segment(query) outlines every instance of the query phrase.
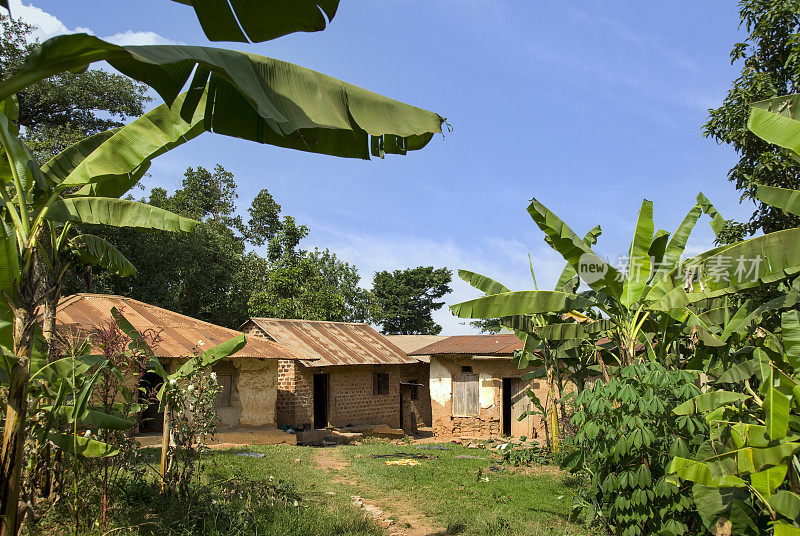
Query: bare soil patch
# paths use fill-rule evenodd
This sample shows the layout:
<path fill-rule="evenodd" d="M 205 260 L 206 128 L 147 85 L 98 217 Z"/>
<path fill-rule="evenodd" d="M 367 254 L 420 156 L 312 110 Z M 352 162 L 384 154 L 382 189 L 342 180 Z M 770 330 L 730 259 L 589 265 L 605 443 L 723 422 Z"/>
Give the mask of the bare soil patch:
<path fill-rule="evenodd" d="M 360 495 L 350 495 L 352 503 L 357 506 L 387 529 L 388 533 L 393 536 L 444 536 L 447 532 L 442 528 L 437 526 L 434 520 L 420 511 L 415 503 L 407 498 L 388 497 L 381 494 L 379 490 L 369 489 L 355 479 L 349 464 L 342 455 L 338 447 L 319 448 L 314 455 L 314 461 L 317 467 L 332 477 L 331 482 L 348 486 Z M 360 496 L 364 492 L 368 492 L 372 499 L 366 499 Z"/>

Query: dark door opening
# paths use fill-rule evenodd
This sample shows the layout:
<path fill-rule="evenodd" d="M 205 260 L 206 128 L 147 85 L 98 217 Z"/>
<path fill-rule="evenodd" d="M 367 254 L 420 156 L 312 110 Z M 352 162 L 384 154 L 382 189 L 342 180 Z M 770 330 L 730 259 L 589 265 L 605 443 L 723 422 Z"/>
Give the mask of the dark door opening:
<path fill-rule="evenodd" d="M 511 436 L 512 430 L 512 398 L 513 378 L 502 378 L 502 433 L 507 436 Z"/>
<path fill-rule="evenodd" d="M 139 425 L 139 429 L 141 433 L 163 432 L 163 412 L 159 411 L 159 402 L 156 397 L 163 381 L 159 375 L 153 372 L 146 372 L 142 377 L 140 381 L 139 401 L 144 407 L 141 414 L 141 419 Z"/>
<path fill-rule="evenodd" d="M 404 411 L 404 406 L 405 402 L 404 398 L 404 394 L 402 386 L 401 385 L 400 394 L 400 426 L 401 430 L 406 428 L 404 418 L 405 418 Z"/>
<path fill-rule="evenodd" d="M 314 381 L 313 392 L 314 420 L 314 429 L 320 429 L 328 426 L 328 400 L 329 396 L 328 374 L 314 374 L 313 381 Z"/>

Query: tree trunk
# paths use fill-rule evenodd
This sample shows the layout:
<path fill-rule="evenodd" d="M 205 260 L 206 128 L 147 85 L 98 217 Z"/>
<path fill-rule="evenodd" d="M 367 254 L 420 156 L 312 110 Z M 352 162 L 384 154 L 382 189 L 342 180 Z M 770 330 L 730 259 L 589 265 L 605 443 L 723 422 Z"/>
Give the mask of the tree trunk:
<path fill-rule="evenodd" d="M 30 363 L 34 339 L 35 313 L 35 302 L 32 291 L 33 285 L 27 287 L 23 284 L 20 293 L 21 306 L 15 310 L 14 333 L 14 352 L 19 361 L 10 370 L 5 424 L 0 459 L 2 470 L 0 481 L 0 536 L 15 536 L 21 524 L 18 505 L 23 465 L 23 449 L 25 441 Z"/>
<path fill-rule="evenodd" d="M 171 411 L 168 404 L 165 404 L 162 437 L 161 460 L 160 466 L 162 479 L 161 486 L 161 493 L 165 493 L 167 484 L 168 458 L 171 435 L 171 420 L 170 415 Z"/>

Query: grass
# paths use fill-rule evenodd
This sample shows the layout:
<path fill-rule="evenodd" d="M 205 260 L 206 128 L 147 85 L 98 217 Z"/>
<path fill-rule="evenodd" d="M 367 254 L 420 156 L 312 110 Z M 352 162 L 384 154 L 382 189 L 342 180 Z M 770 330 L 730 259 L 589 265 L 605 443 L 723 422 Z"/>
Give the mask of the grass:
<path fill-rule="evenodd" d="M 369 444 L 346 446 L 328 452 L 351 465 L 339 471 L 340 479 L 319 469 L 313 458 L 321 453 L 313 447 L 258 446 L 226 451 L 215 451 L 205 459 L 202 476 L 203 491 L 188 504 L 179 498 L 161 498 L 153 481 L 128 481 L 116 494 L 120 499 L 110 509 L 108 527 L 100 527 L 98 501 L 86 491 L 81 534 L 96 536 L 123 534 L 141 536 L 228 535 L 323 536 L 385 536 L 386 532 L 350 502 L 350 495 L 356 495 L 375 500 L 390 514 L 412 509 L 428 515 L 449 534 L 469 536 L 543 535 L 574 536 L 589 534 L 583 527 L 567 520 L 577 484 L 552 468 L 522 471 L 507 467 L 495 472 L 488 470 L 497 461 L 488 459 L 490 451 L 447 445 L 447 451 L 419 449 L 416 445 Z M 220 484 L 233 479 L 277 483 L 284 480 L 289 496 L 300 495 L 300 505 L 264 502 L 245 506 L 243 502 L 220 501 Z M 67 499 L 32 533 L 45 536 L 71 533 Z M 423 453 L 437 458 L 422 461 L 419 466 L 387 466 L 384 459 L 371 457 L 398 452 Z M 264 458 L 237 456 L 242 451 L 264 453 Z M 456 458 L 459 454 L 488 458 L 484 460 Z M 146 462 L 156 463 L 156 452 L 151 449 Z"/>
<path fill-rule="evenodd" d="M 411 500 L 422 510 L 433 517 L 452 534 L 461 534 L 473 536 L 528 535 L 569 536 L 590 534 L 583 526 L 569 521 L 568 516 L 580 483 L 551 467 L 538 467 L 518 469 L 499 465 L 499 461 L 490 458 L 491 452 L 483 449 L 471 449 L 455 445 L 446 445 L 449 451 L 421 449 L 414 445 L 402 446 L 378 443 L 354 447 L 345 447 L 343 451 L 358 479 L 373 489 L 399 502 Z M 382 458 L 372 458 L 372 455 L 394 454 L 400 452 L 421 453 L 437 457 L 430 460 L 422 460 L 419 466 L 388 466 Z M 456 458 L 465 455 L 486 459 Z"/>

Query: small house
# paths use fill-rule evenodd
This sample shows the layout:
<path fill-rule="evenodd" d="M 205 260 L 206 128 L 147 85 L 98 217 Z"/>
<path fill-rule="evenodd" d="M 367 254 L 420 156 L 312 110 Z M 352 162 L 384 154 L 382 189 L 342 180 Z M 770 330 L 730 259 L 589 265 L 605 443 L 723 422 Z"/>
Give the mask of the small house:
<path fill-rule="evenodd" d="M 523 349 L 523 342 L 513 334 L 471 335 L 446 337 L 429 345 L 410 352 L 411 356 L 430 356 L 430 387 L 433 434 L 447 438 L 452 437 L 486 438 L 504 435 L 513 437 L 544 438 L 544 424 L 538 415 L 531 415 L 519 420 L 525 412 L 534 408 L 525 390 L 531 388 L 543 402 L 547 395 L 547 385 L 543 379 L 524 381 L 520 378 L 528 371 L 519 369 L 512 360 L 515 350 Z"/>
<path fill-rule="evenodd" d="M 56 328 L 58 333 L 90 337 L 113 322 L 111 311 L 114 307 L 142 334 L 154 336 L 152 350 L 167 371 L 172 372 L 190 357 L 241 334 L 241 332 L 196 319 L 133 299 L 114 295 L 80 293 L 62 298 L 57 307 Z M 248 427 L 276 428 L 276 410 L 278 375 L 278 363 L 295 362 L 301 355 L 296 350 L 255 335 L 249 335 L 243 349 L 212 366 L 222 390 L 217 398 L 216 407 L 221 429 Z M 163 419 L 158 418 L 158 404 L 152 404 L 144 412 L 142 431 L 160 431 Z M 156 373 L 147 373 L 141 379 L 140 386 L 148 390 L 156 389 L 162 380 Z"/>
<path fill-rule="evenodd" d="M 332 427 L 341 428 L 383 425 L 413 433 L 421 427 L 430 426 L 431 414 L 428 384 L 428 364 L 413 358 L 367 324 L 266 318 L 251 318 L 240 328 L 246 333 L 260 335 L 305 355 L 314 356 L 314 360 L 280 360 L 278 378 L 277 422 L 279 426 L 286 425 L 305 430 Z"/>

